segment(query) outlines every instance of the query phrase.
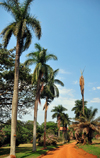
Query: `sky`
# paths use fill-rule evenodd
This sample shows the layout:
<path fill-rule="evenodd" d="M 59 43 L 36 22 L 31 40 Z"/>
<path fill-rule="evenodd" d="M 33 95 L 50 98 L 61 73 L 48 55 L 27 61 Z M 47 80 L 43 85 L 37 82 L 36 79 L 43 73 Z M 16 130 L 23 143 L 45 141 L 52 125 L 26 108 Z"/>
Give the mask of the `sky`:
<path fill-rule="evenodd" d="M 64 84 L 64 87 L 58 86 L 60 95 L 59 98 L 55 98 L 53 102 L 49 105 L 47 115 L 47 121 L 56 121 L 56 119 L 52 119 L 52 114 L 51 109 L 52 110 L 54 106 L 62 105 L 68 109 L 67 112 L 72 119 L 75 115 L 71 110 L 75 105 L 75 100 L 82 100 L 79 83 L 79 79 L 81 75 L 81 71 L 85 70 L 83 74 L 85 80 L 84 95 L 84 99 L 88 102 L 87 105 L 88 109 L 91 106 L 98 109 L 98 114 L 97 112 L 96 117 L 100 116 L 100 0 L 34 0 L 31 6 L 30 11 L 31 15 L 35 16 L 40 22 L 42 30 L 42 36 L 39 41 L 36 37 L 33 31 L 33 37 L 31 45 L 27 51 L 23 52 L 20 58 L 20 62 L 23 63 L 27 59 L 25 55 L 31 52 L 35 51 L 34 44 L 39 43 L 43 47 L 48 50 L 48 53 L 51 53 L 57 56 L 58 60 L 56 61 L 49 61 L 48 64 L 55 70 L 59 68 L 59 72 L 56 78 L 61 80 Z M 0 32 L 9 24 L 14 20 L 10 13 L 8 13 L 0 6 Z M 41 124 L 44 120 L 44 115 L 43 106 L 45 101 L 43 99 L 40 106 L 39 104 L 38 108 L 38 117 L 37 121 Z M 9 49 L 14 47 L 16 44 L 16 40 L 14 36 L 11 39 L 7 48 Z M 33 115 L 34 111 L 32 111 L 31 115 L 27 115 L 23 117 L 22 121 L 33 120 Z M 30 67 L 33 73 L 35 66 L 36 65 Z M 0 42 L 2 41 L 0 38 Z"/>

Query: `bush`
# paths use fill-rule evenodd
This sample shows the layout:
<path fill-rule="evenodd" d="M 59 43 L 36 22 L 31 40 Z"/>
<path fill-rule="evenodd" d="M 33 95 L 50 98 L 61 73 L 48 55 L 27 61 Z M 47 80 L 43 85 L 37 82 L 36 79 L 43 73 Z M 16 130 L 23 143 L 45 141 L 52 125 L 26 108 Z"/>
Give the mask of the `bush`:
<path fill-rule="evenodd" d="M 63 141 L 63 137 L 59 137 L 58 140 L 58 142 L 62 142 Z"/>
<path fill-rule="evenodd" d="M 49 145 L 56 145 L 58 140 L 57 136 L 53 135 L 55 134 L 50 134 L 50 133 L 46 135 L 46 143 L 47 147 Z M 42 135 L 40 141 L 37 143 L 41 146 L 43 146 L 44 142 L 44 135 Z"/>

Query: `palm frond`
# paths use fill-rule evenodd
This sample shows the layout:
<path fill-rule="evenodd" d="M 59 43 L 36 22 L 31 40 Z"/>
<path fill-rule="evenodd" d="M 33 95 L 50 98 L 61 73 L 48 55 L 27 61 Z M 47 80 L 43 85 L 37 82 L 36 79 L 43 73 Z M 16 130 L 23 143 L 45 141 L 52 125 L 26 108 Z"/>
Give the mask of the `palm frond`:
<path fill-rule="evenodd" d="M 40 39 L 41 35 L 41 28 L 40 23 L 37 19 L 36 21 L 36 18 L 32 17 L 27 17 L 27 24 L 32 28 L 35 33 L 37 38 Z"/>
<path fill-rule="evenodd" d="M 56 77 L 57 73 L 58 75 L 59 69 L 56 69 L 56 71 L 55 69 L 53 73 L 54 77 Z"/>
<path fill-rule="evenodd" d="M 25 0 L 24 3 L 24 7 L 22 8 L 26 8 L 24 10 L 24 15 L 26 15 L 26 13 L 27 13 L 32 1 L 34 0 Z"/>
<path fill-rule="evenodd" d="M 6 1 L 2 2 L 4 3 L 0 2 L 0 5 L 4 7 L 7 11 L 11 11 L 12 7 L 11 9 L 11 5 L 7 4 Z"/>
<path fill-rule="evenodd" d="M 24 41 L 23 51 L 24 51 L 29 48 L 30 44 L 31 44 L 32 36 L 29 30 L 27 28 L 27 32 L 24 33 L 25 38 Z"/>
<path fill-rule="evenodd" d="M 3 39 L 4 45 L 3 43 L 4 47 L 5 48 L 6 48 L 9 42 L 11 36 L 13 32 L 13 30 L 14 29 L 10 28 L 7 30 L 6 31 L 3 37 Z"/>
<path fill-rule="evenodd" d="M 18 4 L 16 9 L 15 4 L 18 3 L 14 0 L 9 0 L 8 2 L 4 1 L 3 3 L 1 2 L 0 1 L 0 5 L 4 7 L 9 13 L 10 11 L 16 20 L 16 15 L 17 15 L 18 18 L 20 12 Z M 16 13 L 17 13 L 18 14 L 16 14 Z"/>
<path fill-rule="evenodd" d="M 55 97 L 59 97 L 59 90 L 57 86 L 55 85 L 54 85 Z"/>
<path fill-rule="evenodd" d="M 42 50 L 42 49 L 39 43 L 35 43 L 35 49 L 39 52 L 43 51 Z"/>
<path fill-rule="evenodd" d="M 57 79 L 54 80 L 55 83 L 60 85 L 63 86 L 64 86 L 64 83 L 61 81 Z"/>
<path fill-rule="evenodd" d="M 36 63 L 36 60 L 34 59 L 27 59 L 24 63 L 25 66 L 28 66 L 34 64 L 32 63 Z"/>
<path fill-rule="evenodd" d="M 38 56 L 38 52 L 32 52 L 28 54 L 27 53 L 26 57 L 33 58 L 37 60 Z"/>
<path fill-rule="evenodd" d="M 50 54 L 46 56 L 46 61 L 50 60 L 51 59 L 57 60 L 57 57 L 55 55 L 51 54 Z"/>

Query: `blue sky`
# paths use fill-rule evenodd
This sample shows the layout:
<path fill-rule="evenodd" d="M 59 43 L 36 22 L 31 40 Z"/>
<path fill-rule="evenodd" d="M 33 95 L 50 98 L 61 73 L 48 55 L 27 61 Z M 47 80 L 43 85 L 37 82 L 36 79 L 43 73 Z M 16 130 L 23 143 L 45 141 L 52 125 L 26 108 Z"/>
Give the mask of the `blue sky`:
<path fill-rule="evenodd" d="M 81 75 L 80 70 L 82 70 L 86 67 L 83 75 L 85 80 L 85 91 L 84 97 L 87 102 L 88 100 L 87 107 L 93 106 L 93 108 L 98 108 L 98 112 L 96 117 L 100 116 L 100 1 L 98 0 L 35 0 L 31 6 L 31 14 L 35 16 L 41 23 L 42 32 L 42 36 L 40 40 L 37 40 L 33 32 L 33 38 L 32 43 L 29 49 L 23 53 L 20 59 L 22 63 L 26 60 L 26 56 L 29 52 L 34 51 L 34 43 L 40 43 L 41 46 L 47 49 L 49 53 L 55 54 L 59 59 L 56 61 L 51 61 L 48 63 L 52 66 L 54 70 L 58 68 L 60 69 L 59 73 L 57 78 L 64 82 L 65 87 L 59 87 L 60 97 L 54 100 L 51 104 L 48 109 L 47 121 L 52 121 L 52 113 L 50 112 L 53 107 L 58 105 L 62 105 L 68 109 L 67 113 L 68 113 L 70 117 L 74 117 L 74 113 L 70 110 L 74 107 L 74 103 L 77 99 L 81 100 L 81 96 L 79 84 L 79 79 Z M 2 8 L 0 6 L 0 21 L 1 19 L 0 28 L 0 33 L 3 28 L 7 26 L 13 20 L 12 16 L 8 13 Z M 41 124 L 44 120 L 44 111 L 42 110 L 44 102 L 43 100 L 41 105 L 39 105 L 38 116 L 38 122 Z M 8 48 L 13 48 L 16 44 L 16 40 L 13 36 L 9 43 Z M 33 111 L 31 115 L 23 116 L 23 120 L 33 120 Z M 35 64 L 30 68 L 34 71 Z M 0 41 L 1 43 L 1 38 Z"/>

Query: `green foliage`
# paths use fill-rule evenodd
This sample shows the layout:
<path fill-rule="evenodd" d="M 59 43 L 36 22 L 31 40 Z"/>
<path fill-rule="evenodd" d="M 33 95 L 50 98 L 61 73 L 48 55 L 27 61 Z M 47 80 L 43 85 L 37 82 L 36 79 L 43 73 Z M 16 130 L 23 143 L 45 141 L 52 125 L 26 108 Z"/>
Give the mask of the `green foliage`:
<path fill-rule="evenodd" d="M 75 118 L 80 118 L 78 117 L 83 116 L 83 109 L 82 100 L 76 100 L 75 103 L 75 105 L 72 109 L 73 112 L 74 110 Z M 87 110 L 86 103 L 87 105 L 87 101 L 84 101 L 84 110 L 85 114 Z"/>
<path fill-rule="evenodd" d="M 97 158 L 100 158 L 100 145 L 97 146 L 97 142 L 95 146 L 95 144 L 91 145 L 78 145 L 78 147 L 83 149 L 84 150 L 89 153 L 97 156 Z M 100 143 L 99 142 L 99 144 L 100 144 Z"/>
<path fill-rule="evenodd" d="M 41 28 L 40 23 L 36 18 L 31 16 L 29 12 L 30 10 L 30 5 L 32 2 L 32 0 L 26 0 L 22 5 L 19 1 L 13 0 L 4 0 L 4 1 L 0 3 L 0 5 L 4 7 L 9 13 L 10 11 L 13 16 L 14 20 L 14 21 L 7 26 L 7 27 L 2 30 L 1 34 L 3 35 L 4 47 L 6 47 L 7 46 L 12 35 L 12 34 L 17 37 L 17 41 L 18 39 L 20 43 L 20 52 L 21 50 L 20 54 L 26 49 L 30 46 L 32 37 L 30 30 L 31 29 L 35 31 L 36 36 L 40 39 L 41 35 Z"/>
<path fill-rule="evenodd" d="M 57 143 L 58 137 L 55 135 L 51 133 L 47 133 L 46 136 L 46 145 L 56 145 Z M 43 146 L 44 140 L 44 135 L 42 135 L 40 140 L 39 143 L 40 146 Z"/>
<path fill-rule="evenodd" d="M 30 143 L 33 137 L 32 135 L 33 131 L 33 121 L 21 122 L 23 121 L 17 120 L 17 131 L 16 140 L 17 138 L 16 142 L 16 146 L 18 146 L 20 144 L 26 143 Z M 11 128 L 11 120 L 10 120 L 6 122 L 5 126 L 1 129 L 2 133 L 1 134 L 3 135 L 0 135 L 0 138 L 3 138 L 2 140 L 0 139 L 0 141 L 1 145 L 8 144 L 10 144 Z"/>
<path fill-rule="evenodd" d="M 46 131 L 52 130 L 56 136 L 58 130 L 57 123 L 56 123 L 52 121 L 48 121 L 50 122 L 46 122 Z M 44 122 L 43 124 L 42 122 L 41 127 L 43 130 L 44 132 Z"/>
<path fill-rule="evenodd" d="M 0 47 L 0 82 L 0 110 L 0 122 L 2 123 L 6 122 L 6 120 L 11 118 L 11 109 L 13 93 L 14 79 L 14 65 L 15 57 L 13 53 L 14 49 L 10 50 L 4 49 L 1 44 Z M 19 69 L 19 92 L 18 109 L 18 116 L 21 117 L 25 114 L 29 112 L 29 111 L 26 110 L 29 109 L 33 107 L 34 100 L 33 87 L 31 84 L 32 75 L 30 73 L 30 69 L 28 67 L 24 67 L 24 65 L 22 64 L 20 64 Z"/>
<path fill-rule="evenodd" d="M 99 130 L 100 124 L 100 117 L 99 117 L 95 119 L 94 119 L 96 112 L 97 114 L 97 109 L 95 108 L 94 110 L 91 106 L 89 109 L 88 107 L 85 113 L 83 117 L 82 115 L 79 119 L 76 119 L 77 122 L 73 123 L 72 126 L 75 130 L 75 136 L 77 140 L 79 143 L 90 144 L 92 143 L 93 135 L 93 134 L 95 131 L 99 133 L 100 133 L 100 128 Z"/>
<path fill-rule="evenodd" d="M 66 108 L 61 105 L 57 105 L 59 106 L 56 106 L 50 111 L 55 113 L 52 115 L 52 118 L 57 118 L 57 120 L 59 116 L 61 118 L 63 114 L 63 112 L 67 110 Z"/>
<path fill-rule="evenodd" d="M 47 152 L 51 149 L 54 149 L 56 147 L 54 146 L 47 146 L 47 148 L 45 149 L 41 149 L 41 146 L 37 146 L 37 151 L 36 152 L 32 152 L 32 146 L 31 148 L 32 144 L 30 147 L 30 144 L 27 144 L 27 147 L 23 145 L 24 146 L 16 147 L 16 157 L 19 158 L 23 158 L 21 157 L 25 158 L 24 157 L 28 158 L 28 157 L 32 158 L 36 158 L 44 154 L 45 156 L 46 152 Z M 9 154 L 9 148 L 8 147 L 6 148 L 0 148 L 0 156 L 3 158 L 7 157 Z"/>

